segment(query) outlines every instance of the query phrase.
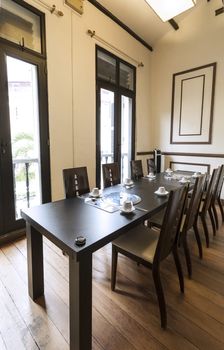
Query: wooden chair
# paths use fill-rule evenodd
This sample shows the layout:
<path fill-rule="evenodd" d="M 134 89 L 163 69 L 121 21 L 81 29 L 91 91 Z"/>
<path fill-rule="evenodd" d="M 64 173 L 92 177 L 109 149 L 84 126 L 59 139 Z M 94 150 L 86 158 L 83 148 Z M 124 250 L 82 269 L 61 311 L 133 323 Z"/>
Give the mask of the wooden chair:
<path fill-rule="evenodd" d="M 152 172 L 152 173 L 156 173 L 156 169 L 154 159 L 146 159 L 147 167 L 148 174 Z"/>
<path fill-rule="evenodd" d="M 211 177 L 206 191 L 205 194 L 202 199 L 201 202 L 199 210 L 198 215 L 201 219 L 202 224 L 206 241 L 206 246 L 209 247 L 209 233 L 206 221 L 207 215 L 208 212 L 209 214 L 213 229 L 213 234 L 215 234 L 215 227 L 214 218 L 213 216 L 211 204 L 212 204 L 212 200 L 216 186 L 217 180 L 217 176 L 219 171 L 218 167 L 217 169 L 214 169 Z"/>
<path fill-rule="evenodd" d="M 219 172 L 217 176 L 217 180 L 213 196 L 211 202 L 211 206 L 214 216 L 216 227 L 217 231 L 219 227 L 218 216 L 216 208 L 216 202 L 218 203 L 222 217 L 222 221 L 224 221 L 224 213 L 222 204 L 221 199 L 221 194 L 223 185 L 224 177 L 224 164 L 219 168 Z"/>
<path fill-rule="evenodd" d="M 142 177 L 143 177 L 143 173 L 142 162 L 141 160 L 132 160 L 130 161 L 131 169 L 131 177 L 133 180 L 137 180 Z"/>
<path fill-rule="evenodd" d="M 161 327 L 166 329 L 167 321 L 167 316 L 165 299 L 160 278 L 160 263 L 172 252 L 178 274 L 181 293 L 184 292 L 184 281 L 180 262 L 177 250 L 177 238 L 182 212 L 186 197 L 187 189 L 188 188 L 184 187 L 170 193 L 168 203 L 161 230 L 158 236 L 158 232 L 141 224 L 129 230 L 128 232 L 112 242 L 112 266 L 111 289 L 115 291 L 118 252 L 152 269 L 152 274 L 158 299 L 161 321 Z"/>
<path fill-rule="evenodd" d="M 190 250 L 188 244 L 188 234 L 189 230 L 193 228 L 198 248 L 200 260 L 203 256 L 202 246 L 200 236 L 197 225 L 197 219 L 201 201 L 206 175 L 201 175 L 200 177 L 196 178 L 195 183 L 190 200 L 189 204 L 183 216 L 180 231 L 180 235 L 183 245 L 188 273 L 190 279 L 192 275 L 192 266 L 190 254 Z"/>
<path fill-rule="evenodd" d="M 188 205 L 186 206 L 180 227 L 180 240 L 182 241 L 185 255 L 186 262 L 188 273 L 190 279 L 192 275 L 192 266 L 189 247 L 187 238 L 188 236 L 188 231 L 193 228 L 199 252 L 199 256 L 202 260 L 203 254 L 201 241 L 197 225 L 197 218 L 204 186 L 206 175 L 201 175 L 200 177 L 196 178 L 194 187 L 191 194 Z M 164 210 L 152 217 L 149 221 L 149 226 L 154 227 L 161 228 L 164 214 Z"/>
<path fill-rule="evenodd" d="M 90 192 L 88 177 L 87 171 L 87 167 L 76 167 L 78 168 L 63 169 L 63 176 L 66 198 L 71 198 Z"/>
<path fill-rule="evenodd" d="M 222 177 L 220 178 L 220 182 L 218 190 L 217 200 L 220 210 L 222 217 L 222 222 L 224 222 L 224 214 L 223 205 L 221 199 L 221 194 L 224 181 L 224 165 L 222 165 L 223 169 L 222 167 Z"/>
<path fill-rule="evenodd" d="M 120 182 L 120 175 L 119 166 L 117 162 L 112 163 L 102 164 L 103 176 L 104 188 L 119 184 Z"/>

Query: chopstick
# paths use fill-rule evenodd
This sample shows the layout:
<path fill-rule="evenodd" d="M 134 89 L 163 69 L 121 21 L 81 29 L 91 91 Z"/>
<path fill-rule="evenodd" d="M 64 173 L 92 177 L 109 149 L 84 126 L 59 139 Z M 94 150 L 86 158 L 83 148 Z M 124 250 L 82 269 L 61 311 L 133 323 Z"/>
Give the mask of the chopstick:
<path fill-rule="evenodd" d="M 136 207 L 134 208 L 140 211 L 147 212 L 148 212 L 148 210 L 140 207 Z"/>

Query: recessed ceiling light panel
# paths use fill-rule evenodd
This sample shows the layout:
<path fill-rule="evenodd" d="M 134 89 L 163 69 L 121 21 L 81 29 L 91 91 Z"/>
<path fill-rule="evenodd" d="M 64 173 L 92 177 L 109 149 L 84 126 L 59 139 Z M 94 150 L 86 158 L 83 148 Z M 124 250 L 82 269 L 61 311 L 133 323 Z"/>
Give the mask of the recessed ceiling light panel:
<path fill-rule="evenodd" d="M 191 8 L 196 4 L 196 0 L 145 0 L 154 11 L 161 19 L 163 22 L 167 21 L 185 11 Z"/>

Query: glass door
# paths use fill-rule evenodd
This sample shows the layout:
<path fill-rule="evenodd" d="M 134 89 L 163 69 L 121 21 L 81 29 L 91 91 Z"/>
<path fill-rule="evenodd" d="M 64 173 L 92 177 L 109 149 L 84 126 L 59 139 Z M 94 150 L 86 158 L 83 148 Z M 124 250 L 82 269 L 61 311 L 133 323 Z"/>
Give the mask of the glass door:
<path fill-rule="evenodd" d="M 114 92 L 112 91 L 101 88 L 100 91 L 100 128 L 100 153 L 101 158 L 100 162 L 101 168 L 101 189 L 103 184 L 102 181 L 102 164 L 115 162 L 114 161 L 114 124 Z"/>
<path fill-rule="evenodd" d="M 6 57 L 7 69 L 9 108 L 10 130 L 10 136 L 12 159 L 14 198 L 14 217 L 16 221 L 21 218 L 20 213 L 21 209 L 40 204 L 41 202 L 40 164 L 39 126 L 38 119 L 39 114 L 37 68 L 35 65 L 8 56 Z"/>
<path fill-rule="evenodd" d="M 23 59 L 15 54 L 8 53 L 7 50 L 0 50 L 0 87 L 2 92 L 0 99 L 0 139 L 1 143 L 0 156 L 0 164 L 1 168 L 0 181 L 0 234 L 13 231 L 24 226 L 24 222 L 21 218 L 21 209 L 27 208 L 50 200 L 49 146 L 48 135 L 48 125 L 46 95 L 47 97 L 46 84 L 46 74 L 44 74 L 44 67 L 40 62 L 33 60 Z M 45 179 L 44 183 L 40 180 L 44 177 Z"/>
<path fill-rule="evenodd" d="M 102 188 L 103 184 L 102 173 L 102 164 L 114 162 L 118 162 L 120 170 L 120 178 L 122 183 L 126 177 L 130 177 L 130 162 L 134 157 L 135 133 L 135 68 L 114 55 L 103 49 L 97 47 L 96 57 L 97 61 L 96 81 L 97 85 L 97 100 L 96 123 L 96 182 L 97 186 Z"/>
<path fill-rule="evenodd" d="M 125 178 L 131 178 L 130 167 L 129 165 L 132 158 L 132 154 L 133 126 L 133 120 L 132 116 L 133 116 L 132 98 L 122 95 L 121 98 L 121 181 L 123 182 Z"/>

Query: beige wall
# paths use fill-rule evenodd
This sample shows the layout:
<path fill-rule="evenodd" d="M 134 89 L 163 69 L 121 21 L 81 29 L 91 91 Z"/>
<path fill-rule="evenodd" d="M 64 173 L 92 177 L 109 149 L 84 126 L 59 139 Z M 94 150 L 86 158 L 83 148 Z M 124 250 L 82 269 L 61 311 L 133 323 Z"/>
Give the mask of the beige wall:
<path fill-rule="evenodd" d="M 86 33 L 88 29 L 95 30 L 98 35 L 133 58 L 144 63 L 144 68 L 137 68 L 136 146 L 136 151 L 144 149 L 150 149 L 154 146 L 151 141 L 149 111 L 150 107 L 149 90 L 149 82 L 151 53 L 116 24 L 103 14 L 87 1 L 84 2 L 84 14 L 81 16 L 72 11 L 69 7 L 65 6 L 62 0 L 53 1 L 58 9 L 65 13 L 61 18 L 51 14 L 32 0 L 26 1 L 46 13 L 46 27 L 48 66 L 49 109 L 51 157 L 52 199 L 54 200 L 65 197 L 62 182 L 62 169 L 68 167 L 87 165 L 91 186 L 95 186 L 95 112 L 96 108 L 95 104 L 96 98 L 95 89 L 95 49 L 96 41 L 90 38 Z M 135 65 L 131 60 L 121 56 L 125 60 Z"/>
<path fill-rule="evenodd" d="M 200 153 L 224 153 L 224 143 L 223 139 L 224 121 L 223 113 L 224 109 L 224 42 L 223 38 L 224 32 L 224 15 L 215 16 L 215 9 L 221 7 L 221 2 L 218 0 L 214 0 L 210 2 L 202 1 L 195 9 L 191 11 L 191 15 L 185 17 L 180 24 L 180 29 L 177 31 L 171 31 L 158 42 L 152 57 L 151 76 L 150 80 L 151 86 L 150 94 L 152 103 L 151 108 L 151 113 L 153 117 L 154 133 L 154 145 L 165 151 Z M 196 67 L 208 64 L 213 62 L 217 62 L 217 68 L 215 92 L 214 110 L 213 131 L 212 144 L 208 145 L 170 145 L 170 130 L 171 112 L 172 74 Z M 196 162 L 211 163 L 211 169 L 224 161 L 223 159 L 216 159 L 198 158 L 186 158 L 185 161 L 190 162 Z M 172 157 L 175 161 L 184 160 L 177 157 Z"/>

